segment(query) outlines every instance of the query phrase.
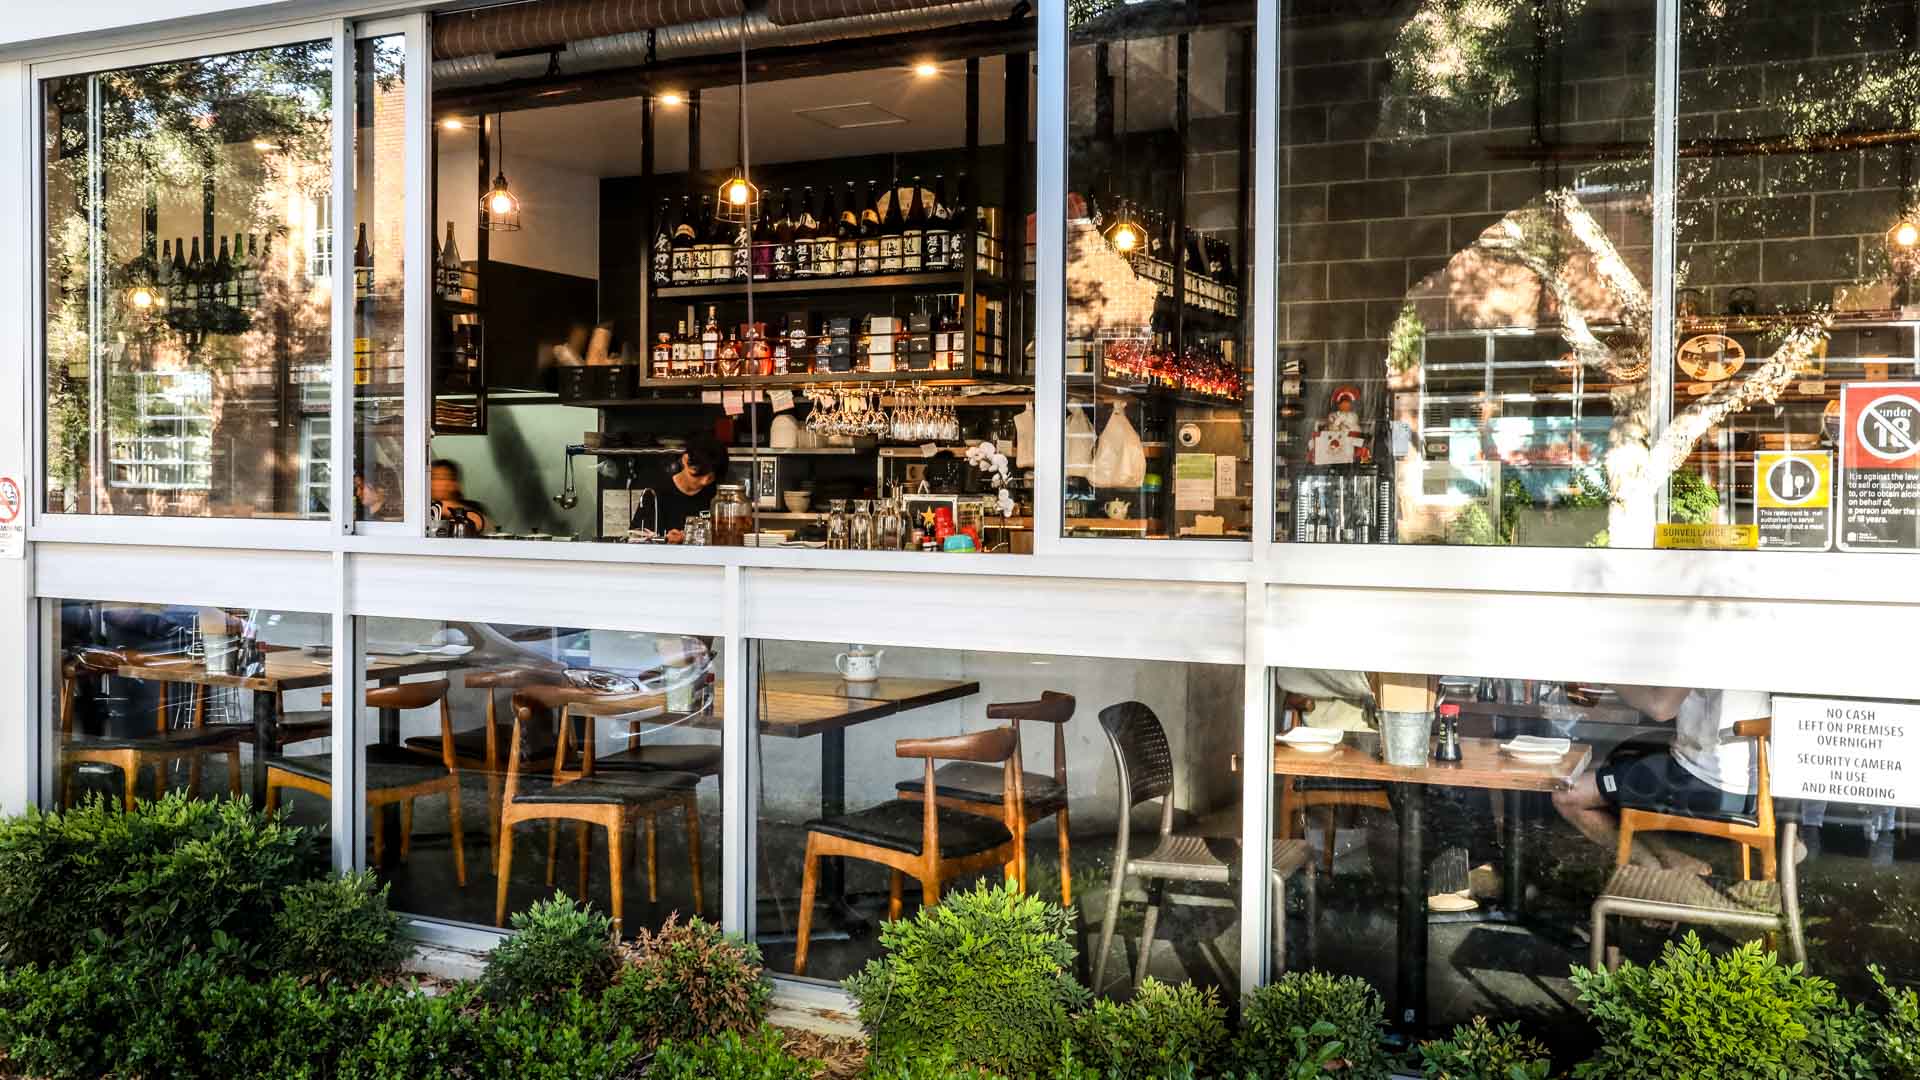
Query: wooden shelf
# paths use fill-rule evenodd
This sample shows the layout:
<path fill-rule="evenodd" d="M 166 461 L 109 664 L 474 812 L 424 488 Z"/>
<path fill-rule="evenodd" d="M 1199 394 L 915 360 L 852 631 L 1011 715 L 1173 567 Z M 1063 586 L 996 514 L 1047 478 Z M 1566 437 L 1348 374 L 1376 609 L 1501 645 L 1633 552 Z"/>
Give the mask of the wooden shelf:
<path fill-rule="evenodd" d="M 753 295 L 786 295 L 814 293 L 896 291 L 962 291 L 966 286 L 965 271 L 937 271 L 839 277 L 811 277 L 772 281 L 756 281 L 752 283 Z M 690 301 L 744 297 L 749 290 L 746 281 L 655 286 L 651 294 L 652 298 L 663 301 L 673 300 Z M 999 287 L 1001 282 L 982 273 L 975 276 L 975 289 Z"/>
<path fill-rule="evenodd" d="M 846 372 L 818 372 L 782 375 L 719 377 L 708 379 L 640 379 L 636 385 L 639 390 L 683 391 L 769 389 L 838 383 L 896 383 L 970 385 L 988 382 L 997 384 L 1007 382 L 1007 378 L 970 374 L 963 370 L 905 370 L 890 372 L 852 371 Z M 652 398 L 571 399 L 563 403 L 585 407 L 610 407 L 651 404 Z"/>

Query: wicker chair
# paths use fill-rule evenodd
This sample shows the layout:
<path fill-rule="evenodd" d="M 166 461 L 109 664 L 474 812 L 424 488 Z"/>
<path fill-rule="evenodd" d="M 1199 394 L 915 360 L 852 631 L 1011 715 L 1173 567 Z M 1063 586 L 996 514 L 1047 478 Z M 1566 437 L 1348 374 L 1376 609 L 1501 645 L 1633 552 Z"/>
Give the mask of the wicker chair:
<path fill-rule="evenodd" d="M 1098 718 L 1115 756 L 1119 779 L 1116 850 L 1092 982 L 1097 992 L 1102 986 L 1125 881 L 1136 877 L 1147 881 L 1148 903 L 1133 983 L 1136 988 L 1145 976 L 1168 880 L 1225 884 L 1237 880 L 1239 860 L 1236 840 L 1173 832 L 1175 799 L 1172 753 L 1163 725 L 1149 707 L 1135 700 L 1104 708 Z M 1294 871 L 1305 870 L 1310 923 L 1316 877 L 1307 843 L 1297 839 L 1277 839 L 1272 846 L 1274 949 L 1284 969 L 1285 937 L 1284 882 Z M 1131 854 L 1129 821 L 1134 807 L 1157 798 L 1161 800 L 1159 835 L 1154 847 L 1144 855 Z"/>
<path fill-rule="evenodd" d="M 1592 930 L 1590 967 L 1617 966 L 1617 957 L 1610 957 L 1606 941 L 1607 920 L 1611 916 L 1757 930 L 1786 934 L 1790 959 L 1805 964 L 1807 955 L 1797 888 L 1795 852 L 1798 822 L 1788 821 L 1779 830 L 1778 880 L 1743 880 L 1722 891 L 1695 873 L 1630 865 L 1619 866 L 1591 910 Z"/>

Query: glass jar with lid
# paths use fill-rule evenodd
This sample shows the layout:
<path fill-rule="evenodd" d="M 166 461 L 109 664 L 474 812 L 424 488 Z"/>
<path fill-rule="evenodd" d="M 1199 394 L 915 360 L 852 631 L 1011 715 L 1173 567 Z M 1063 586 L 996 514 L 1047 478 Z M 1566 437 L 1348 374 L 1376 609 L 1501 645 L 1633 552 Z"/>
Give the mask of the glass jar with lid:
<path fill-rule="evenodd" d="M 743 488 L 736 484 L 723 484 L 718 486 L 711 510 L 713 521 L 711 543 L 716 546 L 745 546 L 747 533 L 751 530 L 751 513 L 743 494 Z"/>
<path fill-rule="evenodd" d="M 874 549 L 875 529 L 875 520 L 871 510 L 872 503 L 868 500 L 856 500 L 853 504 L 853 512 L 848 525 L 849 547 L 858 550 L 870 550 Z"/>
<path fill-rule="evenodd" d="M 683 528 L 683 544 L 687 546 L 707 546 L 711 544 L 712 518 L 710 511 L 703 511 L 698 515 L 687 519 Z"/>

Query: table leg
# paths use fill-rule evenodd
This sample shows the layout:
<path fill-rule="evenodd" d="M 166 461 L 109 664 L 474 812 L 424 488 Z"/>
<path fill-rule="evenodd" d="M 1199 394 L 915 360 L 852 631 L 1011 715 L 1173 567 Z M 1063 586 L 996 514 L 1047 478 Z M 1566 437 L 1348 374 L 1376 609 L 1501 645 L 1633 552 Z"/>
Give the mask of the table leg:
<path fill-rule="evenodd" d="M 843 815 L 846 809 L 846 753 L 844 728 L 823 732 L 821 736 L 821 817 L 831 818 Z M 846 907 L 845 859 L 833 857 L 821 860 L 820 899 L 837 913 Z"/>
<path fill-rule="evenodd" d="M 390 840 L 385 845 L 381 868 L 390 870 L 398 865 L 398 854 L 404 840 L 401 823 L 401 806 L 397 803 L 390 803 L 381 807 L 378 812 L 382 815 L 385 834 Z M 382 708 L 378 710 L 378 744 L 384 748 L 394 748 L 400 744 L 401 716 L 399 709 Z"/>
<path fill-rule="evenodd" d="M 278 694 L 271 691 L 255 691 L 253 717 L 255 730 L 253 760 L 251 766 L 251 801 L 256 808 L 264 808 L 266 799 L 268 760 L 280 753 L 278 718 Z"/>
<path fill-rule="evenodd" d="M 1504 855 L 1504 903 L 1509 917 L 1518 918 L 1524 914 L 1525 896 L 1522 842 L 1523 831 L 1521 816 L 1526 801 L 1524 792 L 1509 791 L 1502 794 L 1505 801 L 1504 835 L 1502 839 Z"/>
<path fill-rule="evenodd" d="M 1399 784 L 1395 800 L 1399 814 L 1399 895 L 1396 1000 L 1400 1026 L 1415 1034 L 1424 1026 L 1426 1018 L 1428 943 L 1428 911 L 1423 847 L 1426 788 L 1418 784 Z"/>

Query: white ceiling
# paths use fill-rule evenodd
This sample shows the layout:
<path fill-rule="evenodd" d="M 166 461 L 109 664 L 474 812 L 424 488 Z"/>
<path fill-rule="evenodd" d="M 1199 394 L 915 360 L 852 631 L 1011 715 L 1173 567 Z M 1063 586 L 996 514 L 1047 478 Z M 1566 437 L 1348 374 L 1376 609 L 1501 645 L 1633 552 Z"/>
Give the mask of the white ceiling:
<path fill-rule="evenodd" d="M 943 63 L 937 76 L 924 77 L 902 67 L 749 85 L 747 95 L 751 158 L 756 164 L 802 161 L 964 146 L 965 139 L 965 61 Z M 505 113 L 504 122 L 508 158 L 536 158 L 558 168 L 599 177 L 639 175 L 642 167 L 641 101 L 628 99 Z M 701 97 L 703 165 L 715 169 L 731 162 L 736 141 L 737 90 L 707 90 Z M 656 113 L 656 171 L 677 173 L 686 167 L 687 127 L 685 107 L 661 107 Z M 1002 57 L 988 57 L 981 64 L 981 140 L 987 145 L 1002 139 Z M 873 117 L 878 109 L 905 121 L 877 126 L 831 127 L 802 113 L 820 108 Z M 443 141 L 473 139 L 472 123 L 465 132 L 441 134 Z"/>

